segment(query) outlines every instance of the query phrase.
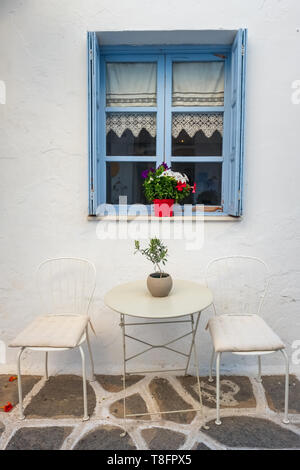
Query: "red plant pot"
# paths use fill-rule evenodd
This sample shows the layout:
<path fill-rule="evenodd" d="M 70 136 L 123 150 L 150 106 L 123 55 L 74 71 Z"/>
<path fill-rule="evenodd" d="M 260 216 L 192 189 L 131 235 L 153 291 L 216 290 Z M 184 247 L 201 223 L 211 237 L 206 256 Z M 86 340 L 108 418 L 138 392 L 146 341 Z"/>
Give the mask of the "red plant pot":
<path fill-rule="evenodd" d="M 174 215 L 173 210 L 174 203 L 174 199 L 154 199 L 154 213 L 156 217 L 171 217 Z"/>

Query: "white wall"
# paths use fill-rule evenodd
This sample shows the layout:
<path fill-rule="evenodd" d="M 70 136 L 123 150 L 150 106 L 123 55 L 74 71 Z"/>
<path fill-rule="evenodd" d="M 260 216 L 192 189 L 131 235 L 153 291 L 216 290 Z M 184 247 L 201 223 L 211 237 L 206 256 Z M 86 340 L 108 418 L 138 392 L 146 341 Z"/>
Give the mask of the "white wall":
<path fill-rule="evenodd" d="M 291 102 L 292 82 L 300 78 L 299 60 L 300 48 L 300 4 L 298 0 L 212 0 L 208 1 L 116 0 L 2 0 L 0 4 L 0 80 L 6 81 L 7 101 L 5 105 L 0 104 L 1 220 L 1 269 L 0 336 L 6 343 L 38 313 L 34 285 L 34 270 L 41 260 L 62 255 L 86 257 L 94 261 L 98 272 L 97 288 L 93 311 L 93 319 L 97 332 L 93 344 L 98 372 L 121 371 L 121 340 L 117 315 L 103 305 L 103 296 L 107 290 L 118 283 L 146 276 L 150 268 L 141 258 L 132 256 L 132 240 L 101 241 L 96 238 L 96 223 L 87 221 L 87 121 L 86 75 L 86 31 L 196 29 L 236 29 L 247 26 L 249 33 L 245 182 L 245 216 L 242 222 L 210 222 L 205 224 L 205 244 L 201 251 L 186 251 L 184 241 L 169 241 L 170 255 L 169 270 L 173 276 L 202 281 L 204 267 L 211 258 L 232 253 L 256 255 L 269 263 L 273 274 L 270 293 L 265 306 L 264 316 L 288 345 L 290 354 L 292 341 L 300 339 L 299 280 L 299 175 L 300 165 L 299 146 L 300 106 Z M 49 359 L 52 372 L 81 371 L 78 352 L 54 355 Z M 210 353 L 210 340 L 204 329 L 208 311 L 201 320 L 199 339 L 201 347 L 200 360 L 202 371 L 206 370 Z M 253 360 L 235 358 L 238 366 L 234 369 L 230 356 L 223 356 L 223 368 L 241 373 L 252 368 Z M 23 369 L 32 373 L 41 370 L 41 355 L 27 353 Z M 7 364 L 1 366 L 1 371 L 15 371 L 16 350 L 7 350 Z M 266 370 L 271 371 L 280 359 L 270 355 L 264 362 Z M 158 355 L 140 365 L 161 366 L 166 362 Z"/>

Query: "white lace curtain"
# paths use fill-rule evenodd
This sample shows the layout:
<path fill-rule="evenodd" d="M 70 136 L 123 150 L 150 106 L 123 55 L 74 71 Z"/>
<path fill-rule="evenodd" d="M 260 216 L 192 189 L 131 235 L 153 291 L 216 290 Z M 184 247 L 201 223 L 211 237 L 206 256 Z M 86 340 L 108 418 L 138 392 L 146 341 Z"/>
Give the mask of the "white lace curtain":
<path fill-rule="evenodd" d="M 224 106 L 224 62 L 175 62 L 173 65 L 173 85 L 172 102 L 173 106 Z"/>
<path fill-rule="evenodd" d="M 208 139 L 217 131 L 223 136 L 223 113 L 173 113 L 172 122 L 172 137 L 177 138 L 180 132 L 184 130 L 192 139 L 196 133 L 201 130 Z"/>
<path fill-rule="evenodd" d="M 173 91 L 172 98 L 173 106 L 222 106 L 224 102 L 224 62 L 174 62 L 173 67 Z M 156 80 L 157 70 L 156 63 L 144 62 L 146 63 L 138 62 L 134 63 L 107 63 L 106 84 L 106 104 L 111 107 L 142 106 L 156 106 Z M 173 113 L 172 124 L 172 135 L 176 138 L 182 129 L 192 137 L 201 129 L 208 139 L 216 131 L 223 132 L 223 113 Z M 156 134 L 156 113 L 126 113 L 107 113 L 106 124 L 106 134 L 113 130 L 117 136 L 121 137 L 124 131 L 128 128 L 136 138 L 142 129 L 146 129 L 153 138 Z"/>
<path fill-rule="evenodd" d="M 216 130 L 222 135 L 223 133 L 223 113 L 173 113 L 172 124 L 172 135 L 175 139 L 183 129 L 192 139 L 197 131 L 202 131 L 207 138 L 211 137 Z M 107 113 L 106 124 L 106 131 L 107 135 L 111 130 L 120 138 L 126 129 L 130 130 L 135 137 L 137 137 L 143 128 L 154 138 L 156 135 L 156 117 L 155 113 Z"/>
<path fill-rule="evenodd" d="M 152 137 L 156 136 L 156 113 L 125 113 L 114 112 L 112 113 L 107 113 L 106 122 L 106 134 L 112 131 L 120 138 L 126 129 L 130 130 L 135 137 L 139 137 L 138 136 L 142 129 L 145 129 Z"/>
<path fill-rule="evenodd" d="M 106 105 L 111 107 L 116 106 L 126 107 L 127 106 L 156 106 L 156 78 L 157 72 L 156 63 L 138 63 L 107 63 L 106 76 Z"/>

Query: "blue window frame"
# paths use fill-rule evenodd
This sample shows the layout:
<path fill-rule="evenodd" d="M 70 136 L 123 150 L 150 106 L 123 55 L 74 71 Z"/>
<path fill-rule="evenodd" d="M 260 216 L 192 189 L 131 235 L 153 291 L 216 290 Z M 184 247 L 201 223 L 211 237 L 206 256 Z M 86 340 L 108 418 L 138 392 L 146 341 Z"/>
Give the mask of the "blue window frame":
<path fill-rule="evenodd" d="M 102 86 L 100 90 L 100 108 L 99 112 L 100 118 L 100 125 L 97 131 L 101 133 L 100 142 L 100 158 L 98 166 L 99 190 L 100 203 L 108 202 L 118 204 L 109 198 L 109 184 L 107 175 L 112 164 L 118 164 L 120 168 L 134 166 L 140 176 L 144 168 L 144 165 L 157 166 L 163 161 L 163 149 L 164 141 L 163 137 L 164 117 L 163 103 L 164 99 L 164 59 L 162 55 L 148 54 L 132 54 L 128 53 L 120 54 L 102 54 L 100 61 L 100 79 Z M 107 64 L 123 64 L 142 64 L 147 63 L 156 64 L 156 81 L 157 85 L 156 94 L 156 106 L 107 106 L 106 99 L 106 68 Z M 146 156 L 131 154 L 108 152 L 107 125 L 108 116 L 132 116 L 143 115 L 148 116 L 149 114 L 154 115 L 156 123 L 156 135 L 154 152 Z M 129 197 L 126 188 L 122 194 L 128 196 L 128 203 L 132 203 L 143 202 Z M 122 148 L 122 144 L 117 147 Z"/>
<path fill-rule="evenodd" d="M 240 216 L 242 212 L 242 193 L 244 138 L 245 64 L 247 30 L 239 30 L 232 45 L 216 46 L 189 46 L 149 47 L 145 46 L 127 47 L 108 46 L 100 48 L 96 33 L 88 33 L 89 172 L 89 215 L 96 215 L 98 205 L 106 202 L 115 203 L 112 194 L 121 193 L 129 197 L 128 203 L 142 202 L 139 176 L 142 169 L 151 166 L 157 166 L 164 161 L 173 168 L 187 173 L 193 180 L 197 174 L 200 182 L 206 190 L 199 193 L 189 203 L 213 206 L 220 209 L 219 213 Z M 156 64 L 156 100 L 149 105 L 136 106 L 113 105 L 114 101 L 107 103 L 107 83 L 108 67 L 115 69 L 117 78 L 122 68 L 122 64 Z M 175 72 L 181 68 L 209 62 L 224 70 L 224 102 L 201 105 L 201 101 L 189 105 L 189 93 L 186 103 L 177 105 L 173 92 Z M 188 129 L 200 122 L 213 123 L 217 130 L 210 138 L 197 131 L 192 139 L 183 129 L 176 138 L 173 130 L 181 127 L 183 121 Z M 128 121 L 147 122 L 153 132 L 141 138 L 121 133 L 123 124 Z M 116 171 L 131 175 L 131 188 L 125 185 L 111 189 L 113 176 Z M 117 137 L 111 129 L 118 133 L 118 125 L 121 130 Z"/>

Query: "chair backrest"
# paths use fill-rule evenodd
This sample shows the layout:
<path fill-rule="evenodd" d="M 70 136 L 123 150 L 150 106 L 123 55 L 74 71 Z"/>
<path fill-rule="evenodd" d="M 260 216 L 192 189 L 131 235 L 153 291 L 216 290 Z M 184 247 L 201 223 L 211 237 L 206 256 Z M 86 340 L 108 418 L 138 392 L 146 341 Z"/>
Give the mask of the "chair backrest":
<path fill-rule="evenodd" d="M 214 259 L 210 262 L 206 269 L 206 281 L 207 285 L 212 291 L 214 299 L 214 308 L 216 314 L 259 314 L 268 289 L 269 281 L 269 270 L 265 262 L 258 258 L 247 256 L 231 256 Z"/>
<path fill-rule="evenodd" d="M 96 283 L 96 270 L 94 265 L 88 260 L 77 258 L 57 258 L 44 261 L 39 266 L 37 270 L 37 284 L 42 304 L 43 314 L 80 314 L 84 315 L 88 314 L 89 307 L 93 297 Z"/>

